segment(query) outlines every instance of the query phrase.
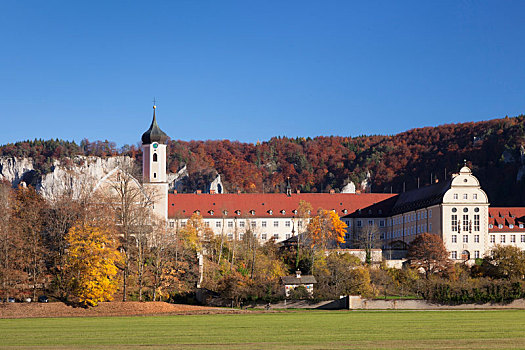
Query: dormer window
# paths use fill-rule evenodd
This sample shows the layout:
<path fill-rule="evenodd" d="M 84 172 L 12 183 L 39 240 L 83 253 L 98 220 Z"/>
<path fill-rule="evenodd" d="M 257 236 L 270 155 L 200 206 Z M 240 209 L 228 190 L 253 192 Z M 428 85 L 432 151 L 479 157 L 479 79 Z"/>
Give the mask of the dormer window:
<path fill-rule="evenodd" d="M 273 215 L 273 210 L 268 210 L 269 215 Z"/>
<path fill-rule="evenodd" d="M 286 213 L 286 211 L 284 210 L 282 210 L 279 212 L 283 215 L 287 214 Z"/>
<path fill-rule="evenodd" d="M 250 213 L 252 216 L 255 215 L 255 211 L 254 210 L 250 210 Z"/>
<path fill-rule="evenodd" d="M 297 214 L 297 210 L 295 209 L 291 212 L 295 215 Z"/>
<path fill-rule="evenodd" d="M 341 211 L 345 214 L 349 213 L 348 212 L 348 210 L 346 209 L 344 209 Z"/>
<path fill-rule="evenodd" d="M 488 224 L 489 228 L 493 229 L 491 228 L 493 228 L 493 224 L 489 224 L 489 226 Z"/>
<path fill-rule="evenodd" d="M 210 215 L 214 215 L 214 211 L 212 210 L 210 210 L 209 213 Z"/>
<path fill-rule="evenodd" d="M 199 210 L 195 210 L 194 213 L 198 215 L 200 215 L 200 211 Z"/>
<path fill-rule="evenodd" d="M 503 225 L 501 224 L 499 224 L 498 227 L 499 229 L 503 229 Z"/>
<path fill-rule="evenodd" d="M 368 214 L 372 214 L 372 210 L 370 208 L 368 211 Z"/>
<path fill-rule="evenodd" d="M 524 224 L 522 223 L 520 223 L 519 226 L 519 228 L 524 228 Z"/>
<path fill-rule="evenodd" d="M 228 211 L 226 210 L 224 210 L 223 213 L 226 217 L 228 215 Z"/>
<path fill-rule="evenodd" d="M 382 210 L 380 208 L 378 211 L 379 214 L 382 214 Z"/>
<path fill-rule="evenodd" d="M 509 224 L 509 228 L 512 229 L 514 228 L 514 225 L 513 224 Z"/>

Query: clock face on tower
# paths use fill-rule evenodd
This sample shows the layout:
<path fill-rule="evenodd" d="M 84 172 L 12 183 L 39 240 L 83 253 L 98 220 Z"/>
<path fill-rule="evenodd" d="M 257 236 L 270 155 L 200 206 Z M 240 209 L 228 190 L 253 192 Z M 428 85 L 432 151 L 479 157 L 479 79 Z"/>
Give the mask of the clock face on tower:
<path fill-rule="evenodd" d="M 155 141 L 152 145 L 154 149 L 158 148 L 158 143 L 156 142 Z"/>

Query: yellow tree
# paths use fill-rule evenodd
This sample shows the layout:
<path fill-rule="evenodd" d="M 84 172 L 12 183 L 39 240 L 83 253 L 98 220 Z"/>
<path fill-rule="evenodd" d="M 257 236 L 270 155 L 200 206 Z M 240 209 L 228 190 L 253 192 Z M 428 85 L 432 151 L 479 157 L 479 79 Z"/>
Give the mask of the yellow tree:
<path fill-rule="evenodd" d="M 114 243 L 110 236 L 109 230 L 87 224 L 78 224 L 69 230 L 66 239 L 68 245 L 66 269 L 71 277 L 70 283 L 71 287 L 71 294 L 78 303 L 85 306 L 96 306 L 101 301 L 112 300 L 112 296 L 117 288 L 116 277 L 118 269 L 115 263 L 121 259 L 120 253 L 114 248 Z"/>
<path fill-rule="evenodd" d="M 316 216 L 311 219 L 307 229 L 308 230 L 310 242 L 312 247 L 318 247 L 325 248 L 334 242 L 338 245 L 345 242 L 345 236 L 347 225 L 341 221 L 337 213 L 333 211 L 321 209 Z"/>
<path fill-rule="evenodd" d="M 185 227 L 180 231 L 181 237 L 185 245 L 187 246 L 196 253 L 199 267 L 199 276 L 197 284 L 198 288 L 201 284 L 203 279 L 203 261 L 204 263 L 203 254 L 203 241 L 208 241 L 213 237 L 213 232 L 210 228 L 206 226 L 202 217 L 200 214 L 194 213 L 187 221 Z"/>

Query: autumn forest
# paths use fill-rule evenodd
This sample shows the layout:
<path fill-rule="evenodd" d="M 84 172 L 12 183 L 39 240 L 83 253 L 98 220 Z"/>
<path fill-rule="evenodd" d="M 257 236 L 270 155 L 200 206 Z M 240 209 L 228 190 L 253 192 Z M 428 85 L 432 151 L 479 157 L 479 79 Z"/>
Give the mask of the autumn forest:
<path fill-rule="evenodd" d="M 358 190 L 376 192 L 400 192 L 442 180 L 459 170 L 465 160 L 479 179 L 492 205 L 509 206 L 525 205 L 525 198 L 519 194 L 525 192 L 525 182 L 517 176 L 525 173 L 525 156 L 520 152 L 525 143 L 525 115 L 486 121 L 445 125 L 414 129 L 394 135 L 378 135 L 351 137 L 333 136 L 320 136 L 313 138 L 302 138 L 276 137 L 256 144 L 225 140 L 190 141 L 170 140 L 168 144 L 168 170 L 175 173 L 186 164 L 189 175 L 184 191 L 205 190 L 205 186 L 219 173 L 228 191 L 259 192 L 283 192 L 288 176 L 293 189 L 305 192 L 326 192 L 332 189 L 338 191 L 351 180 L 355 183 Z M 53 159 L 84 155 L 104 156 L 127 155 L 141 161 L 140 145 L 125 145 L 119 149 L 110 141 L 89 141 L 85 139 L 78 145 L 74 142 L 59 140 L 39 140 L 19 142 L 0 146 L 0 156 L 32 157 L 41 173 L 50 171 Z M 368 177 L 367 185 L 363 187 L 362 182 Z"/>

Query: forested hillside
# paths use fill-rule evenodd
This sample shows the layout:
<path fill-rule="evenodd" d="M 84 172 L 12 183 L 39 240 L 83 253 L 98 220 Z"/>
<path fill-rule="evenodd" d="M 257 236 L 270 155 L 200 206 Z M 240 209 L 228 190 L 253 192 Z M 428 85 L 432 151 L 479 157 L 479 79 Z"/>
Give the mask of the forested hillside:
<path fill-rule="evenodd" d="M 320 136 L 313 138 L 297 138 L 275 137 L 267 141 L 255 144 L 224 140 L 192 141 L 169 141 L 168 166 L 170 171 L 175 172 L 186 164 L 193 184 L 203 183 L 198 180 L 211 178 L 216 172 L 220 173 L 228 191 L 265 192 L 282 191 L 289 176 L 292 188 L 307 192 L 323 192 L 332 189 L 339 190 L 351 180 L 358 186 L 370 173 L 370 191 L 375 192 L 399 192 L 426 185 L 432 181 L 441 180 L 459 170 L 465 159 L 488 193 L 491 205 L 525 205 L 525 156 L 520 152 L 525 143 L 524 115 L 511 118 L 505 118 L 473 123 L 452 124 L 415 129 L 391 136 L 378 135 L 353 137 Z M 0 156 L 34 157 L 40 172 L 47 172 L 52 165 L 50 158 L 60 158 L 78 155 L 94 155 L 104 157 L 120 154 L 129 155 L 140 161 L 142 151 L 136 146 L 125 146 L 118 150 L 114 143 L 106 141 L 90 142 L 84 139 L 79 146 L 73 142 L 58 140 L 35 140 L 0 146 Z"/>

